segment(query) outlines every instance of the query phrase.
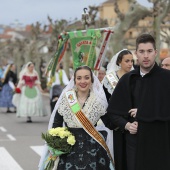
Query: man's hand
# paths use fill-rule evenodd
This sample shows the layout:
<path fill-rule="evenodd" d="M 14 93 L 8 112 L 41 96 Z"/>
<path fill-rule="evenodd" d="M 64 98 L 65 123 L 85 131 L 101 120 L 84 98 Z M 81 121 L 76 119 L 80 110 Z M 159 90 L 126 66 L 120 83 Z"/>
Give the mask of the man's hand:
<path fill-rule="evenodd" d="M 130 109 L 129 112 L 132 118 L 133 116 L 135 118 L 136 117 L 137 109 L 138 108 L 132 108 L 134 109 Z"/>
<path fill-rule="evenodd" d="M 138 122 L 134 121 L 133 123 L 128 122 L 125 127 L 125 129 L 129 131 L 131 135 L 132 134 L 136 134 L 137 132 L 138 126 Z"/>

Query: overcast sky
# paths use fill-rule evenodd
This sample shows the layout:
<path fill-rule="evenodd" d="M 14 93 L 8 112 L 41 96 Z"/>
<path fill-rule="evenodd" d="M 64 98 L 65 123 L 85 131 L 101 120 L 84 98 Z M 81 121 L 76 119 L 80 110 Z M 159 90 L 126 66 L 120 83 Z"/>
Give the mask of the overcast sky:
<path fill-rule="evenodd" d="M 83 11 L 83 8 L 87 7 L 87 9 L 89 5 L 99 5 L 107 0 L 0 0 L 0 24 L 9 25 L 13 26 L 12 25 L 16 23 L 21 23 L 19 24 L 25 25 L 34 23 L 38 21 L 43 24 L 47 23 L 47 18 L 48 14 L 53 20 L 67 19 L 65 20 L 73 20 L 76 18 L 80 19 Z M 137 0 L 139 3 L 150 8 L 151 4 L 149 4 L 147 0 Z"/>

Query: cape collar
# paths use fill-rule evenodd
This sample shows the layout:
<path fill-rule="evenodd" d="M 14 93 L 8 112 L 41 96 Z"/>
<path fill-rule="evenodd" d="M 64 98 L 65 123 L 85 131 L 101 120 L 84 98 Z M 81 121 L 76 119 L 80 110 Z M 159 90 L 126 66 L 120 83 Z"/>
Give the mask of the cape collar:
<path fill-rule="evenodd" d="M 150 71 L 151 72 L 146 73 L 143 77 L 148 76 L 153 73 L 159 70 L 161 68 L 157 65 L 156 61 L 153 67 Z M 141 75 L 140 72 L 140 66 L 139 66 L 134 70 L 130 72 L 133 74 Z"/>

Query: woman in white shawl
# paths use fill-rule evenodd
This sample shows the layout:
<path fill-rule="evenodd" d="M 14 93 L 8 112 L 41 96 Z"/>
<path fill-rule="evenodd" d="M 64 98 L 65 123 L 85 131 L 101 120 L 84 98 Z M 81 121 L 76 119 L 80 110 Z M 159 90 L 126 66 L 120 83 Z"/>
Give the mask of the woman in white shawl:
<path fill-rule="evenodd" d="M 100 118 L 105 115 L 106 110 L 108 105 L 102 86 L 97 77 L 92 73 L 91 69 L 87 66 L 81 66 L 76 69 L 74 75 L 70 81 L 70 82 L 63 91 L 58 101 L 57 102 L 50 119 L 49 125 L 48 129 L 60 127 L 64 124 L 75 136 L 76 142 L 72 149 L 71 153 L 66 154 L 60 156 L 58 162 L 53 169 L 57 170 L 66 169 L 72 170 L 85 169 L 92 170 L 96 169 L 110 170 L 114 170 L 112 158 L 108 153 L 102 146 L 102 145 L 98 143 L 94 136 L 89 134 L 89 133 L 85 127 L 87 127 L 87 121 L 83 121 L 83 123 L 78 119 L 76 115 L 72 112 L 71 107 L 69 104 L 69 100 L 74 99 L 81 109 L 81 111 L 90 122 L 92 126 L 95 126 Z M 109 134 L 109 130 L 104 126 L 98 128 L 101 129 L 100 134 L 102 135 L 102 139 L 105 139 L 108 145 L 110 139 L 112 143 L 112 138 Z M 46 159 L 48 154 L 48 150 L 47 146 L 45 146 L 43 154 L 41 158 L 39 166 L 39 170 L 44 170 L 44 164 L 46 163 Z M 73 95 L 69 98 L 67 95 L 68 92 Z M 81 126 L 84 123 L 85 126 Z"/>
<path fill-rule="evenodd" d="M 40 85 L 41 84 L 39 78 L 38 74 L 35 70 L 34 68 L 34 64 L 32 62 L 28 62 L 25 66 L 23 70 L 20 72 L 19 77 L 19 82 L 17 87 L 21 89 L 21 93 L 20 100 L 17 105 L 17 117 L 27 117 L 27 121 L 28 123 L 32 122 L 31 117 L 34 116 L 46 116 L 47 114 L 47 113 L 44 107 L 41 94 L 43 91 Z"/>
<path fill-rule="evenodd" d="M 122 76 L 130 71 L 134 69 L 133 66 L 133 57 L 132 53 L 128 50 L 127 49 L 123 49 L 114 55 L 109 63 L 108 62 L 107 68 L 106 75 L 103 80 L 103 84 L 105 92 L 108 102 L 115 88 L 117 83 Z"/>

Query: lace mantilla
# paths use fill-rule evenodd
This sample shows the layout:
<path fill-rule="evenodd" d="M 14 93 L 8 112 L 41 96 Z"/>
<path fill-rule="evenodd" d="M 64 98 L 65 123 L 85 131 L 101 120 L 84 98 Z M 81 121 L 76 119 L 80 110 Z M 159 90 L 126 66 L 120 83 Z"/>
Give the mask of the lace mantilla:
<path fill-rule="evenodd" d="M 105 77 L 103 81 L 103 84 L 104 86 L 111 95 L 112 95 L 112 94 L 114 90 L 112 86 L 110 84 L 107 78 Z"/>
<path fill-rule="evenodd" d="M 98 101 L 93 92 L 90 92 L 90 96 L 89 97 L 85 103 L 85 105 L 82 110 L 83 112 L 86 116 L 91 122 L 94 126 L 97 123 L 101 116 L 105 114 L 106 111 L 104 106 Z M 81 126 L 77 120 L 76 119 L 73 113 L 72 113 L 67 100 L 65 95 L 63 95 L 63 98 L 61 100 L 60 107 L 59 105 L 58 111 L 61 116 L 63 116 L 65 122 L 67 123 L 68 127 L 80 128 Z"/>

